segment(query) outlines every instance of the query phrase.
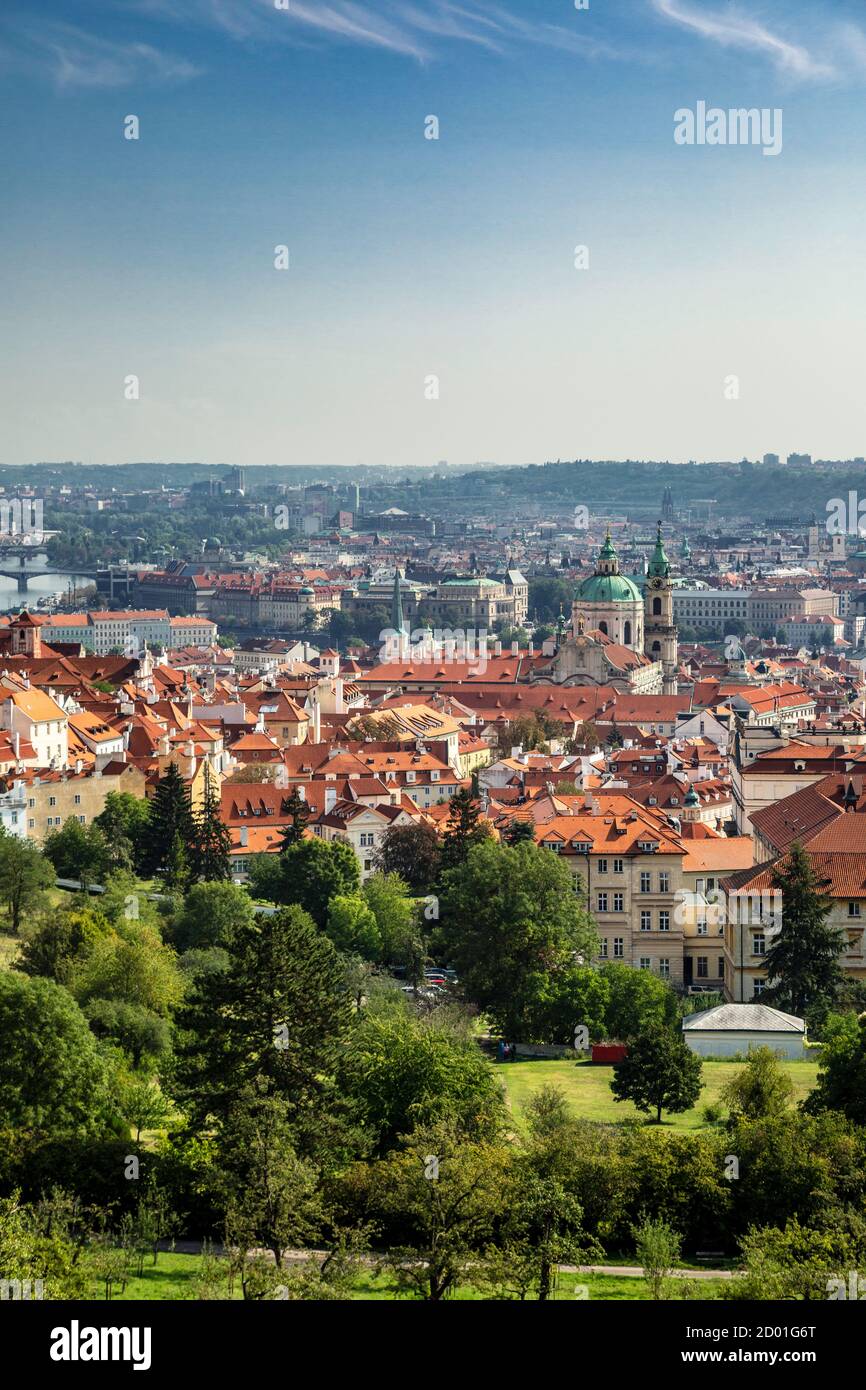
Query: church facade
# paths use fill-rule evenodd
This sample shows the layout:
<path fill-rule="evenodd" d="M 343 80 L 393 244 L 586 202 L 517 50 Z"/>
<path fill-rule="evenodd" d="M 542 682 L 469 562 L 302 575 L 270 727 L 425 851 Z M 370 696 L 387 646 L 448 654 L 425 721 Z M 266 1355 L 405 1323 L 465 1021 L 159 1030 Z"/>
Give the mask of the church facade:
<path fill-rule="evenodd" d="M 619 562 L 609 531 L 599 555 L 594 574 L 580 584 L 573 603 L 570 632 L 548 665 L 536 670 L 535 678 L 538 682 L 561 685 L 609 685 L 630 693 L 677 694 L 678 639 L 673 617 L 673 589 L 670 564 L 665 552 L 660 523 L 656 545 L 648 566 L 643 596 L 634 581 L 620 573 Z"/>

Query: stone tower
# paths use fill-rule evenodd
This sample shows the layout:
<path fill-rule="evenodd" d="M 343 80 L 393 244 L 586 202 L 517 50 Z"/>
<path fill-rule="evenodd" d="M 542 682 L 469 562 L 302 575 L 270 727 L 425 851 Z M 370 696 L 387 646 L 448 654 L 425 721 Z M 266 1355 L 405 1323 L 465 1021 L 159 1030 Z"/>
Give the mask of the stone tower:
<path fill-rule="evenodd" d="M 677 694 L 678 638 L 673 616 L 673 591 L 670 566 L 664 547 L 661 526 L 659 521 L 656 545 L 648 567 L 646 586 L 644 632 L 644 651 L 652 661 L 661 661 L 663 666 L 663 694 Z"/>

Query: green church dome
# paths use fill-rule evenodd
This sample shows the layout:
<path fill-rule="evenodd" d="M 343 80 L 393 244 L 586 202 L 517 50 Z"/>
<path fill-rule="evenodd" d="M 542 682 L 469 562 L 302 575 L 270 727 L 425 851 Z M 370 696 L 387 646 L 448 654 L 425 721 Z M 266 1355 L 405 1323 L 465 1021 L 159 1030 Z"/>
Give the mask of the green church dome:
<path fill-rule="evenodd" d="M 597 574 L 586 578 L 577 588 L 577 602 L 603 602 L 642 603 L 641 595 L 636 585 L 627 577 L 617 574 Z"/>

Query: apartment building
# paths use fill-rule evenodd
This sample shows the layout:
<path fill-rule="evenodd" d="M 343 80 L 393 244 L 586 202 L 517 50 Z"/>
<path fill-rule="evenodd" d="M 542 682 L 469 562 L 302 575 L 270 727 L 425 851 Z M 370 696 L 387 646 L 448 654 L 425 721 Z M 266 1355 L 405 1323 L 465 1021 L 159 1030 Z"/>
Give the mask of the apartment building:
<path fill-rule="evenodd" d="M 22 744 L 29 744 L 33 749 L 36 766 L 65 768 L 68 757 L 68 724 L 66 712 L 54 697 L 46 691 L 31 687 L 22 690 L 0 689 L 0 722 L 13 738 L 17 735 Z"/>

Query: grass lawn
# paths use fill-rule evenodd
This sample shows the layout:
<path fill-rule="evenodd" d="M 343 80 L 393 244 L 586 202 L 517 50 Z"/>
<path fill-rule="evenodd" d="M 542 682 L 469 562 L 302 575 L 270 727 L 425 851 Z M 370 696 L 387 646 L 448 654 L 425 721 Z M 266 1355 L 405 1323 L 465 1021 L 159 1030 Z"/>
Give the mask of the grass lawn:
<path fill-rule="evenodd" d="M 516 1119 L 520 1123 L 527 1100 L 532 1092 L 545 1084 L 555 1084 L 564 1092 L 574 1115 L 596 1122 L 617 1123 L 628 1117 L 644 1118 L 631 1102 L 615 1102 L 610 1089 L 613 1067 L 569 1060 L 521 1061 L 497 1065 L 497 1072 L 505 1088 L 509 1104 Z M 732 1062 L 705 1061 L 703 1068 L 704 1086 L 697 1107 L 678 1115 L 663 1115 L 664 1125 L 680 1130 L 693 1130 L 706 1127 L 701 1111 L 707 1103 L 720 1101 L 722 1087 L 740 1070 L 741 1064 Z M 794 1101 L 802 1100 L 816 1084 L 818 1070 L 816 1061 L 795 1061 L 781 1063 L 794 1081 Z"/>
<path fill-rule="evenodd" d="M 18 953 L 22 938 L 14 936 L 6 930 L 0 930 L 0 969 L 9 969 Z"/>
<path fill-rule="evenodd" d="M 131 1278 L 122 1294 L 117 1291 L 111 1302 L 136 1301 L 178 1301 L 193 1298 L 193 1281 L 199 1262 L 199 1255 L 160 1252 L 156 1268 L 146 1262 L 142 1278 Z M 648 1297 L 648 1287 L 642 1278 L 590 1274 L 562 1273 L 558 1275 L 554 1298 L 561 1301 L 575 1301 L 577 1285 L 587 1286 L 589 1300 L 645 1301 Z M 383 1276 L 366 1271 L 358 1276 L 352 1296 L 353 1301 L 391 1301 L 393 1297 Z M 706 1280 L 696 1285 L 690 1283 L 686 1291 L 690 1298 L 714 1299 L 719 1296 L 724 1281 Z M 459 1288 L 455 1296 L 458 1301 L 481 1301 L 481 1296 L 475 1289 Z M 238 1285 L 231 1296 L 226 1285 L 224 1297 L 238 1300 L 242 1297 Z M 89 1301 L 104 1301 L 104 1294 L 94 1291 Z"/>

